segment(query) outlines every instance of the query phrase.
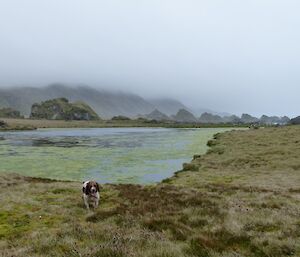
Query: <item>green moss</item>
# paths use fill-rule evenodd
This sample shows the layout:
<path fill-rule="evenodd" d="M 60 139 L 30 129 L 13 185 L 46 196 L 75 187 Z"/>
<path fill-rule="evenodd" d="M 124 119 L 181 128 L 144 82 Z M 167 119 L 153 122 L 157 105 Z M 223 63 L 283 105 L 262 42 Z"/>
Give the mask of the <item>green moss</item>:
<path fill-rule="evenodd" d="M 76 193 L 76 190 L 68 188 L 57 188 L 53 190 L 52 191 L 53 194 L 57 194 L 72 193 Z"/>
<path fill-rule="evenodd" d="M 30 227 L 30 219 L 29 215 L 20 213 L 16 210 L 12 211 L 2 211 L 0 214 L 0 237 L 12 237 L 10 236 L 16 237 L 21 236 L 21 233 L 27 231 Z"/>

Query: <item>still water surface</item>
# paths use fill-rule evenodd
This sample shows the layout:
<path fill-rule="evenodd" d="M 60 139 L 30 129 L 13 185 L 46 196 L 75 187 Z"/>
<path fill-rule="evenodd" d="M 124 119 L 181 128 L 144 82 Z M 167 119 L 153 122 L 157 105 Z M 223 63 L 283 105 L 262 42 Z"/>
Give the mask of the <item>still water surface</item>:
<path fill-rule="evenodd" d="M 225 131 L 230 129 L 218 128 L 188 129 L 142 128 L 85 128 L 83 129 L 40 129 L 35 131 L 13 132 L 6 132 L 0 133 L 0 172 L 14 172 L 24 175 L 58 179 L 82 181 L 92 179 L 102 182 L 119 183 L 141 183 L 146 184 L 160 181 L 170 176 L 182 167 L 182 163 L 189 162 L 194 154 L 204 154 L 207 149 L 206 142 L 216 133 Z"/>

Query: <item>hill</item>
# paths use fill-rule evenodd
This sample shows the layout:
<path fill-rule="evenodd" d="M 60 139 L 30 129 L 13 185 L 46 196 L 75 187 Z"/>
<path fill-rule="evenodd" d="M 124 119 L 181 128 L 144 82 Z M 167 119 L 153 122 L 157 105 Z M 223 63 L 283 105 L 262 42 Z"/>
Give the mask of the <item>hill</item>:
<path fill-rule="evenodd" d="M 100 117 L 93 111 L 91 107 L 84 103 L 80 102 L 71 103 L 65 98 L 55 98 L 57 99 L 53 99 L 40 103 L 41 104 L 36 103 L 32 105 L 31 113 L 30 117 L 36 119 L 60 120 L 96 120 Z"/>
<path fill-rule="evenodd" d="M 255 117 L 248 114 L 244 114 L 246 113 L 242 114 L 241 119 L 240 119 L 242 123 L 250 124 L 251 123 L 258 123 L 259 121 L 259 119 Z"/>
<path fill-rule="evenodd" d="M 146 114 L 154 110 L 156 108 L 151 104 L 138 95 L 128 93 L 116 92 L 104 90 L 99 90 L 85 86 L 69 87 L 62 84 L 53 84 L 43 88 L 24 87 L 5 89 L 0 89 L 0 107 L 10 107 L 21 112 L 24 115 L 29 116 L 32 104 L 43 101 L 56 98 L 66 98 L 73 102 L 80 101 L 87 103 L 101 117 L 106 118 L 110 118 L 114 116 L 120 115 L 132 117 L 140 113 Z"/>
<path fill-rule="evenodd" d="M 154 99 L 148 100 L 156 109 L 165 114 L 170 116 L 176 114 L 180 109 L 184 109 L 190 111 L 185 105 L 178 101 L 173 99 L 166 98 L 160 99 Z"/>
<path fill-rule="evenodd" d="M 170 117 L 156 109 L 150 113 L 146 115 L 145 116 L 146 119 L 151 120 L 163 121 L 170 120 Z"/>
<path fill-rule="evenodd" d="M 184 109 L 180 109 L 177 113 L 177 114 L 172 116 L 171 118 L 178 122 L 198 122 L 197 118 L 190 112 Z"/>
<path fill-rule="evenodd" d="M 204 123 L 210 123 L 214 124 L 214 123 L 218 124 L 216 123 L 222 123 L 223 121 L 222 117 L 218 116 L 220 115 L 216 115 L 209 113 L 206 112 L 202 114 L 199 119 L 199 122 Z"/>
<path fill-rule="evenodd" d="M 299 125 L 300 123 L 300 116 L 298 116 L 290 120 L 290 123 L 294 125 Z"/>

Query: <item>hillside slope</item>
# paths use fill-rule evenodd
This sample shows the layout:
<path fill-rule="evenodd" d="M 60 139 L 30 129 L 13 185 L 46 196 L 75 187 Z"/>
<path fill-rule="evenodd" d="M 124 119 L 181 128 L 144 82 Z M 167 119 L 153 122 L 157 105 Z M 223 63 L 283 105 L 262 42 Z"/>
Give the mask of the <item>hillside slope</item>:
<path fill-rule="evenodd" d="M 198 122 L 197 118 L 190 112 L 184 109 L 180 109 L 176 114 L 177 115 L 173 115 L 170 117 L 179 122 Z"/>
<path fill-rule="evenodd" d="M 150 103 L 155 106 L 155 108 L 159 110 L 161 112 L 169 116 L 172 115 L 174 115 L 181 109 L 189 110 L 190 111 L 185 105 L 178 101 L 173 99 L 164 98 L 162 99 L 153 99 L 149 100 Z"/>
<path fill-rule="evenodd" d="M 42 88 L 27 87 L 6 89 L 0 89 L 0 107 L 10 107 L 19 111 L 24 115 L 29 115 L 32 104 L 43 101 L 55 98 L 66 98 L 73 102 L 78 101 L 83 101 L 92 107 L 100 117 L 109 118 L 118 115 L 122 115 L 132 117 L 140 113 L 144 114 L 149 113 L 155 109 L 153 105 L 149 103 L 140 96 L 133 94 L 118 92 L 112 92 L 104 90 L 97 90 L 87 86 L 69 87 L 59 84 L 55 84 Z"/>

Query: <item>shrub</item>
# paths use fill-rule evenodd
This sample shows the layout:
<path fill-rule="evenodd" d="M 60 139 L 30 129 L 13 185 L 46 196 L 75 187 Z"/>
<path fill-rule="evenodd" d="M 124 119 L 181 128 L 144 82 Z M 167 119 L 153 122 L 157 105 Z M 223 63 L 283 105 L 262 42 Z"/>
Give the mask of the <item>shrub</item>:
<path fill-rule="evenodd" d="M 198 171 L 198 166 L 192 163 L 184 163 L 183 166 L 183 170 L 186 171 Z"/>
<path fill-rule="evenodd" d="M 0 120 L 0 127 L 5 127 L 7 125 L 4 121 Z"/>

